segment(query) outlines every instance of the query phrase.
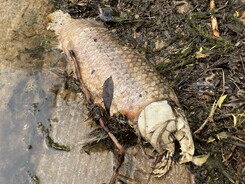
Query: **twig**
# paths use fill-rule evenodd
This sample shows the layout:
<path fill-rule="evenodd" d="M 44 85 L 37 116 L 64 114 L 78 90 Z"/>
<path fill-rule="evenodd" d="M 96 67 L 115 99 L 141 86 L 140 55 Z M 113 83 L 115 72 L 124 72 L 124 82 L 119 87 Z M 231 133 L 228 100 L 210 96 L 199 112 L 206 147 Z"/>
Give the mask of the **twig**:
<path fill-rule="evenodd" d="M 88 103 L 91 104 L 93 103 L 93 98 L 92 98 L 90 93 L 85 84 L 81 76 L 81 74 L 80 67 L 79 67 L 77 58 L 74 52 L 75 51 L 70 50 L 69 53 L 74 65 L 76 77 L 77 77 L 81 85 L 82 89 L 83 92 Z"/>
<path fill-rule="evenodd" d="M 244 73 L 245 75 L 245 69 L 242 56 L 240 56 L 241 61 Z"/>
<path fill-rule="evenodd" d="M 213 117 L 218 105 L 216 99 L 213 104 L 209 114 L 208 117 L 204 122 L 194 133 L 195 134 L 199 133 L 205 126 L 208 122 L 213 122 Z"/>
<path fill-rule="evenodd" d="M 239 146 L 240 147 L 245 148 L 245 144 L 244 143 L 231 140 L 225 139 L 227 140 L 221 140 L 224 142 L 235 145 L 235 146 Z"/>
<path fill-rule="evenodd" d="M 207 119 L 204 122 L 194 133 L 195 134 L 199 133 L 205 126 L 208 122 L 213 122 L 213 117 L 218 105 L 219 100 L 217 101 L 215 100 L 212 106 L 209 114 Z M 223 89 L 222 93 L 219 98 L 220 99 L 223 95 L 225 92 L 225 77 L 223 69 L 219 68 L 216 69 L 220 69 L 222 72 L 223 83 L 222 85 Z"/>
<path fill-rule="evenodd" d="M 227 5 L 229 2 L 228 0 L 224 5 L 216 9 L 219 10 L 217 11 L 224 9 Z"/>
<path fill-rule="evenodd" d="M 109 184 L 114 184 L 116 181 L 117 176 L 122 163 L 123 163 L 124 159 L 125 151 L 123 147 L 118 141 L 116 138 L 109 130 L 106 126 L 105 123 L 106 121 L 104 117 L 103 117 L 99 119 L 99 123 L 100 125 L 108 135 L 116 146 L 117 147 L 115 155 L 116 155 L 116 163 L 114 169 L 113 174 L 112 176 Z"/>
<path fill-rule="evenodd" d="M 117 176 L 120 168 L 124 160 L 125 151 L 123 147 L 118 141 L 116 137 L 111 133 L 106 125 L 108 121 L 108 119 L 102 115 L 98 119 L 99 124 L 101 127 L 108 135 L 115 145 L 116 147 L 115 153 L 116 157 L 116 162 L 115 166 L 113 170 L 113 174 L 110 181 L 110 184 L 114 184 L 116 181 Z M 94 100 L 91 95 L 84 82 L 81 76 L 81 73 L 77 58 L 74 52 L 75 51 L 70 50 L 69 53 L 74 65 L 76 76 L 77 77 L 79 81 L 83 92 L 88 103 L 88 109 L 91 110 L 95 107 Z"/>

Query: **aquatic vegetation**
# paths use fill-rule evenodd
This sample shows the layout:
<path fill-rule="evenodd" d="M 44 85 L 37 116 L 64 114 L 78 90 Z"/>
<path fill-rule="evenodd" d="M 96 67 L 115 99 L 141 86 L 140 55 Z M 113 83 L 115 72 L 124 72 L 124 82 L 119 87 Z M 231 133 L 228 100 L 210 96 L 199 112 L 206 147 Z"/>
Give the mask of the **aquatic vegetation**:
<path fill-rule="evenodd" d="M 26 83 L 25 90 L 27 93 L 36 93 L 38 89 L 37 81 L 35 79 L 31 79 Z"/>

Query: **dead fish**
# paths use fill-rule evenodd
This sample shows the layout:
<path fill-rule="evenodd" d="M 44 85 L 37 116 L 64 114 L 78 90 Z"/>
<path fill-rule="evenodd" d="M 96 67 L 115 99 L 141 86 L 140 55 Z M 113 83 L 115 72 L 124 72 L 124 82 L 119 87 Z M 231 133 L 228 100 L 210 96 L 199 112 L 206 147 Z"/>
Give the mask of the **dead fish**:
<path fill-rule="evenodd" d="M 96 103 L 103 105 L 103 85 L 105 81 L 111 77 L 113 81 L 113 98 L 110 110 L 111 114 L 119 112 L 125 115 L 136 127 L 139 131 L 142 137 L 151 144 L 156 151 L 161 154 L 166 152 L 165 157 L 157 165 L 153 173 L 160 177 L 168 171 L 172 163 L 172 158 L 175 151 L 175 147 L 174 140 L 178 140 L 181 148 L 181 155 L 180 163 L 185 163 L 193 160 L 194 150 L 194 145 L 190 129 L 188 123 L 179 103 L 178 99 L 172 89 L 168 84 L 157 72 L 154 68 L 148 65 L 145 58 L 131 48 L 122 44 L 120 40 L 114 38 L 104 26 L 94 20 L 84 19 L 72 19 L 70 15 L 66 14 L 61 11 L 56 11 L 48 16 L 49 22 L 48 29 L 54 30 L 58 37 L 61 48 L 67 56 L 73 66 L 74 71 L 76 71 L 72 61 L 75 57 L 78 62 L 80 73 L 85 85 L 92 95 Z"/>

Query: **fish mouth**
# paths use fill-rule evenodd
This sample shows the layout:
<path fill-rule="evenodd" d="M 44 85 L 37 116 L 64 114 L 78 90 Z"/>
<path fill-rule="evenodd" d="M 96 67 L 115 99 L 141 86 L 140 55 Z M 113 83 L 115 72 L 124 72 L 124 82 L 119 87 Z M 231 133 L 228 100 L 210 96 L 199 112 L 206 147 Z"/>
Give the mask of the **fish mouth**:
<path fill-rule="evenodd" d="M 47 30 L 51 30 L 55 31 L 55 34 L 58 35 L 60 34 L 62 27 L 62 25 L 71 19 L 71 17 L 68 13 L 64 13 L 60 10 L 56 11 L 50 14 L 46 17 L 46 24 Z"/>

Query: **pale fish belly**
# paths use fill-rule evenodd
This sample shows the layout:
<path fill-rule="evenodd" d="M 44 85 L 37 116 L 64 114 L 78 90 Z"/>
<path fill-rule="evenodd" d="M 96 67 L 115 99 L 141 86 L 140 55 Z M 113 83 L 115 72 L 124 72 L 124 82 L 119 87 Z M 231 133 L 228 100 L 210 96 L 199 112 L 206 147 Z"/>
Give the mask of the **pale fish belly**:
<path fill-rule="evenodd" d="M 138 123 L 138 128 L 143 138 L 150 142 L 157 152 L 162 153 L 166 151 L 168 153 L 161 163 L 157 167 L 154 174 L 160 175 L 164 174 L 170 167 L 172 163 L 171 158 L 175 151 L 174 139 L 180 142 L 182 158 L 180 160 L 181 163 L 192 161 L 194 150 L 194 146 L 189 126 L 184 114 L 181 109 L 177 98 L 174 92 L 157 72 L 151 66 L 147 64 L 146 59 L 129 47 L 122 44 L 119 40 L 112 37 L 108 30 L 94 20 L 77 19 L 73 19 L 67 14 L 65 14 L 61 11 L 57 11 L 47 17 L 51 20 L 48 28 L 55 31 L 58 36 L 59 41 L 63 50 L 72 64 L 75 56 L 78 63 L 79 71 L 85 85 L 92 95 L 96 102 L 103 106 L 103 86 L 105 81 L 109 78 L 113 79 L 114 87 L 113 99 L 110 111 L 112 114 L 118 112 L 125 114 L 131 122 Z"/>

